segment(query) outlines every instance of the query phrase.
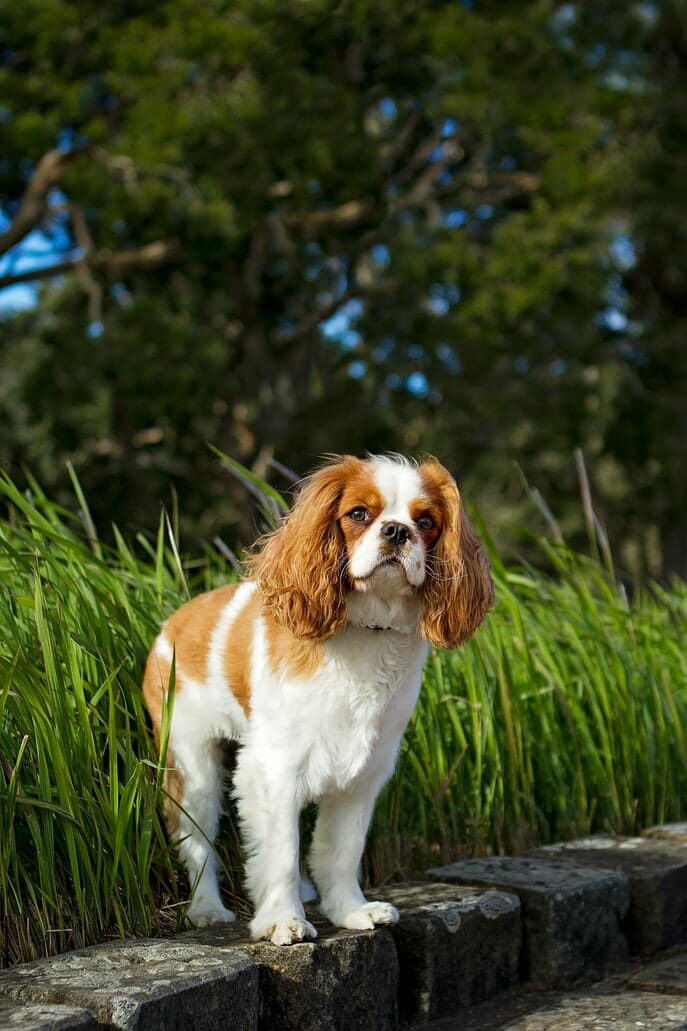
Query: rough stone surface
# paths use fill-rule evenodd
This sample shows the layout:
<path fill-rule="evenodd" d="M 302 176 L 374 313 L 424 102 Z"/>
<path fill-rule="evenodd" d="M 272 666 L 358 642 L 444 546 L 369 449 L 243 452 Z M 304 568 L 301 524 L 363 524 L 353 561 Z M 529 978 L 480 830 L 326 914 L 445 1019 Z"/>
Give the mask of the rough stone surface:
<path fill-rule="evenodd" d="M 617 925 L 628 903 L 629 889 L 623 858 L 614 869 L 591 862 L 580 868 L 570 853 L 582 845 L 601 854 L 610 847 L 633 858 L 627 873 L 634 879 L 638 860 L 656 848 L 657 836 L 636 839 L 594 839 L 573 843 L 565 857 L 471 860 L 430 871 L 433 883 L 396 886 L 376 894 L 396 904 L 403 918 L 397 926 L 372 932 L 335 931 L 323 920 L 314 919 L 321 936 L 315 941 L 284 948 L 248 941 L 245 930 L 233 925 L 186 933 L 173 941 L 138 941 L 110 944 L 24 965 L 0 973 L 0 1031 L 164 1031 L 232 1029 L 262 1031 L 394 1031 L 401 1023 L 428 1031 L 687 1031 L 687 949 L 675 950 L 650 964 L 635 963 L 592 988 L 571 989 L 572 980 L 594 979 L 626 953 Z M 533 971 L 534 981 L 516 983 L 520 920 L 523 930 L 522 969 Z M 674 863 L 676 835 L 668 836 L 668 859 Z"/>
<path fill-rule="evenodd" d="M 679 994 L 687 996 L 687 954 L 682 953 L 644 967 L 630 978 L 629 982 L 631 986 L 638 989 L 671 994 Z"/>
<path fill-rule="evenodd" d="M 471 1008 L 460 1016 L 414 1025 L 415 1031 L 560 1031 L 628 1031 L 647 1028 L 656 1031 L 684 1028 L 687 974 L 687 953 L 674 953 L 665 960 L 613 975 L 593 987 L 564 992 L 534 991 L 525 984 L 490 1001 Z"/>
<path fill-rule="evenodd" d="M 645 837 L 687 842 L 687 823 L 682 822 L 657 825 L 649 828 L 642 832 L 642 836 Z"/>
<path fill-rule="evenodd" d="M 504 991 L 517 981 L 522 938 L 520 903 L 515 895 L 495 891 L 456 886 L 423 883 L 415 885 L 403 885 L 377 892 L 376 896 L 395 905 L 401 913 L 401 922 L 389 928 L 396 945 L 399 963 L 399 1008 L 401 1020 L 406 1023 L 435 1019 L 461 1010 Z"/>
<path fill-rule="evenodd" d="M 335 931 L 329 924 L 309 913 L 308 917 L 317 927 L 320 936 L 315 940 L 282 947 L 266 942 L 250 943 L 245 931 L 236 925 L 225 925 L 185 933 L 177 940 L 201 943 L 231 954 L 237 949 L 250 955 L 258 967 L 260 1002 L 259 1028 L 265 1031 L 323 1031 L 391 1031 L 398 1027 L 398 1007 L 397 998 L 399 975 L 397 954 L 393 939 L 387 929 L 371 931 Z"/>
<path fill-rule="evenodd" d="M 627 943 L 619 925 L 629 906 L 629 885 L 625 875 L 617 871 L 576 866 L 571 864 L 530 858 L 489 857 L 485 859 L 466 860 L 427 871 L 432 880 L 475 885 L 517 894 L 521 900 L 523 925 L 523 954 L 522 975 L 541 987 L 567 987 L 583 979 L 595 980 L 627 959 Z"/>
<path fill-rule="evenodd" d="M 455 1023 L 454 1028 L 447 1024 L 432 1031 L 520 1031 L 632 1031 L 687 1031 L 687 999 L 677 996 L 656 995 L 646 992 L 633 991 L 605 994 L 590 991 L 573 993 L 547 1001 L 521 1016 L 503 1015 L 490 1021 L 484 1013 L 478 1016 L 479 1023 Z"/>
<path fill-rule="evenodd" d="M 232 1014 L 231 1028 L 252 1031 L 258 1026 L 258 970 L 246 954 L 237 950 L 230 956 L 205 947 L 168 941 L 132 941 L 98 946 L 18 966 L 0 975 L 0 997 L 10 998 L 22 1003 L 62 1003 L 91 1011 L 102 1024 L 127 1031 L 213 1031 L 227 1024 L 227 1012 Z"/>
<path fill-rule="evenodd" d="M 630 906 L 623 925 L 631 952 L 644 958 L 651 956 L 659 950 L 687 942 L 687 834 L 683 841 L 677 833 L 666 838 L 654 837 L 628 837 L 594 836 L 538 849 L 533 855 L 544 858 L 548 857 L 578 865 L 619 870 L 627 876 L 630 884 Z"/>
<path fill-rule="evenodd" d="M 0 1030 L 5 1031 L 97 1031 L 101 1026 L 91 1014 L 83 1010 L 58 1005 L 38 1004 L 25 1005 L 9 1000 L 0 1000 Z"/>

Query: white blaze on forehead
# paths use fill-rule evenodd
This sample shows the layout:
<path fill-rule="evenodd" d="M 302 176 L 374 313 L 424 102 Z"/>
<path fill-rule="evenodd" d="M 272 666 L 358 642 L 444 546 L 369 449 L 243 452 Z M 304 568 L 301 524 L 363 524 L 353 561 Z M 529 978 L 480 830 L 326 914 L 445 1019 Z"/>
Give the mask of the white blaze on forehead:
<path fill-rule="evenodd" d="M 413 526 L 411 506 L 424 496 L 423 482 L 417 469 L 409 463 L 383 457 L 373 459 L 371 463 L 372 480 L 382 499 L 382 509 L 354 546 L 349 557 L 349 570 L 354 579 L 366 579 L 389 557 L 380 535 L 381 526 L 390 521 L 397 521 L 409 527 Z M 414 534 L 397 556 L 408 583 L 418 587 L 425 579 L 425 546 L 419 535 Z"/>
<path fill-rule="evenodd" d="M 385 520 L 394 517 L 407 522 L 410 518 L 410 505 L 424 494 L 422 479 L 416 467 L 390 458 L 375 458 L 373 468 L 374 482 L 384 501 L 384 507 L 381 515 Z"/>

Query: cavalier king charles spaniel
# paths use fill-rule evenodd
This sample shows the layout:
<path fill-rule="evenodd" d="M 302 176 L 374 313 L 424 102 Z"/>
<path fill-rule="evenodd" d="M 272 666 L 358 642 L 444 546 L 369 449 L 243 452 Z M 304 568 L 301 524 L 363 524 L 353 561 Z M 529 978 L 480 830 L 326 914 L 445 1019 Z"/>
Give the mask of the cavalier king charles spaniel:
<path fill-rule="evenodd" d="M 430 645 L 451 649 L 470 638 L 494 601 L 488 561 L 468 520 L 452 475 L 433 458 L 418 464 L 398 456 L 342 457 L 333 460 L 307 478 L 290 513 L 248 560 L 249 579 L 205 593 L 185 604 L 164 624 L 147 661 L 143 690 L 158 740 L 165 698 L 174 665 L 174 694 L 166 760 L 167 822 L 188 872 L 193 894 L 186 916 L 197 927 L 235 919 L 221 901 L 213 843 L 218 830 L 223 782 L 221 742 L 228 739 L 240 742 L 234 784 L 246 854 L 246 884 L 255 909 L 250 936 L 284 946 L 317 935 L 302 906 L 315 895 L 299 870 L 299 814 L 306 802 L 317 802 L 318 813 L 308 860 L 322 912 L 336 926 L 363 929 L 398 921 L 398 911 L 386 902 L 367 901 L 359 885 L 358 870 L 376 798 L 393 771 L 402 735 L 419 695 L 423 663 Z"/>

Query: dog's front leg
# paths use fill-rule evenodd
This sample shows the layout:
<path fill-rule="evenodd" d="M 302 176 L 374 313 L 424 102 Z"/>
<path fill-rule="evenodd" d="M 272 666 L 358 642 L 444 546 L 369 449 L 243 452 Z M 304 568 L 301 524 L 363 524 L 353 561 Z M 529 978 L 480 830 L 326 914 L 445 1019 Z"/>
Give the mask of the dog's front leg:
<path fill-rule="evenodd" d="M 336 925 L 354 929 L 370 929 L 379 924 L 396 923 L 400 917 L 396 908 L 385 902 L 369 902 L 360 888 L 358 874 L 367 833 L 377 795 L 387 777 L 378 775 L 351 789 L 327 796 L 321 800 L 309 858 L 309 865 L 320 894 L 322 912 Z"/>
<path fill-rule="evenodd" d="M 302 802 L 295 773 L 262 759 L 245 746 L 240 753 L 234 781 L 246 852 L 246 885 L 255 906 L 255 914 L 250 924 L 250 932 L 253 939 L 269 938 L 276 945 L 286 945 L 317 936 L 317 931 L 306 919 L 300 895 L 299 840 L 299 816 Z"/>

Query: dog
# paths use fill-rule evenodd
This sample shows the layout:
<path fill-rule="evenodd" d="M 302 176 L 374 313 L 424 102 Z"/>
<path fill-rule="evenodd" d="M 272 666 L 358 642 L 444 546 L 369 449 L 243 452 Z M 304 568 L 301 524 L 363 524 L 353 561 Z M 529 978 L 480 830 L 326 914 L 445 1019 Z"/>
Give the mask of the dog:
<path fill-rule="evenodd" d="M 235 919 L 221 901 L 213 846 L 220 816 L 223 779 L 221 744 L 224 738 L 240 742 L 233 786 L 246 854 L 246 886 L 255 908 L 250 935 L 283 946 L 317 936 L 302 907 L 311 897 L 311 884 L 301 879 L 299 865 L 299 812 L 308 801 L 317 803 L 318 811 L 308 862 L 324 915 L 336 926 L 363 929 L 398 921 L 398 911 L 389 903 L 367 900 L 359 885 L 358 870 L 376 798 L 393 771 L 401 738 L 419 695 L 423 664 L 430 645 L 451 649 L 471 637 L 494 601 L 489 562 L 466 515 L 453 477 L 434 457 L 418 463 L 395 455 L 335 457 L 305 480 L 293 508 L 279 527 L 262 539 L 247 561 L 248 579 L 204 593 L 183 605 L 163 626 L 147 661 L 142 691 L 158 738 L 173 664 L 175 687 L 166 760 L 167 824 L 187 869 L 192 891 L 186 919 L 199 927 Z"/>

